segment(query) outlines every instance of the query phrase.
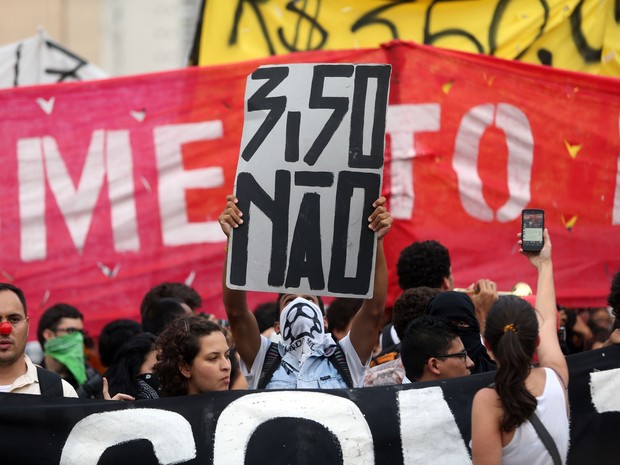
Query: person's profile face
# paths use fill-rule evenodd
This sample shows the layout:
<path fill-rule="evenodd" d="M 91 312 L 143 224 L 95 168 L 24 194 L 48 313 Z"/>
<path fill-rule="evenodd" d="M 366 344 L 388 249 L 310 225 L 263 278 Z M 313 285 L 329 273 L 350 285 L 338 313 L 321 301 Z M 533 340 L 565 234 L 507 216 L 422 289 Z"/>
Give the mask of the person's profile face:
<path fill-rule="evenodd" d="M 441 378 L 443 379 L 452 378 L 470 375 L 474 364 L 470 357 L 468 356 L 463 343 L 459 337 L 457 337 L 452 340 L 448 351 L 444 354 L 438 354 L 444 356 L 437 356 L 438 361 L 438 365 L 441 371 Z"/>
<path fill-rule="evenodd" d="M 200 350 L 188 368 L 183 371 L 184 376 L 188 379 L 188 394 L 197 394 L 202 392 L 227 390 L 230 382 L 230 375 L 231 367 L 229 346 L 223 333 L 219 331 L 215 331 L 210 334 L 200 337 Z"/>
<path fill-rule="evenodd" d="M 11 332 L 8 334 L 0 334 L 0 365 L 9 365 L 19 360 L 24 353 L 29 329 L 29 321 L 21 302 L 16 294 L 10 290 L 0 291 L 0 323 L 8 322 L 11 326 Z"/>

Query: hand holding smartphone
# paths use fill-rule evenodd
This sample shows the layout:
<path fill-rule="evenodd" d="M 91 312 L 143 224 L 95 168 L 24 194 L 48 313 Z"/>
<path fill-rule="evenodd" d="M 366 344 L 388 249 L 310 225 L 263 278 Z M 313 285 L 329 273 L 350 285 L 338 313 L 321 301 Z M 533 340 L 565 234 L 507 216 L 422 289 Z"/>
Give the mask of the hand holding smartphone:
<path fill-rule="evenodd" d="M 543 233 L 545 225 L 544 224 L 544 210 L 538 209 L 524 209 L 522 212 L 522 228 L 521 232 L 522 248 L 523 252 L 540 252 L 544 245 L 544 240 Z"/>

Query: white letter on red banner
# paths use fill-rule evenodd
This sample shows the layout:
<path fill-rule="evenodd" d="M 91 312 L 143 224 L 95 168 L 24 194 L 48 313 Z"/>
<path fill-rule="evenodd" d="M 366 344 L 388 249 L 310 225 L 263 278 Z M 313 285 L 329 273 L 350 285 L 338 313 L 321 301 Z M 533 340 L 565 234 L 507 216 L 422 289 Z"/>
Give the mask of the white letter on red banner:
<path fill-rule="evenodd" d="M 391 152 L 392 156 L 390 172 L 392 196 L 390 202 L 391 215 L 396 219 L 411 219 L 414 207 L 415 195 L 413 169 L 413 160 L 418 154 L 414 143 L 416 133 L 440 130 L 440 118 L 441 108 L 439 104 L 408 104 L 404 105 L 388 105 L 386 128 L 386 133 L 390 135 L 391 141 Z"/>
<path fill-rule="evenodd" d="M 215 221 L 192 223 L 188 222 L 185 189 L 200 188 L 208 189 L 223 186 L 224 182 L 223 168 L 215 167 L 185 171 L 183 167 L 182 144 L 190 142 L 223 138 L 223 132 L 222 121 L 216 121 L 161 126 L 154 129 L 154 135 L 157 159 L 157 166 L 159 174 L 158 188 L 163 244 L 169 246 L 176 246 L 209 242 L 224 242 L 219 223 Z"/>
<path fill-rule="evenodd" d="M 46 202 L 45 195 L 45 181 L 46 177 L 57 204 L 62 214 L 75 247 L 81 253 L 84 248 L 90 226 L 107 171 L 115 249 L 118 252 L 139 250 L 133 180 L 133 164 L 128 131 L 111 131 L 97 130 L 93 133 L 79 182 L 76 189 L 54 138 L 50 137 L 22 139 L 18 141 L 18 168 L 21 235 L 21 257 L 23 261 L 44 260 L 47 255 L 47 235 L 45 219 Z"/>
<path fill-rule="evenodd" d="M 495 218 L 502 223 L 511 221 L 519 217 L 521 210 L 527 206 L 531 198 L 530 185 L 534 143 L 530 125 L 526 115 L 518 108 L 509 104 L 497 104 L 497 114 L 495 114 L 496 106 L 491 103 L 474 107 L 462 118 L 456 139 L 453 166 L 458 178 L 459 192 L 462 204 L 467 213 L 480 221 L 491 222 Z M 482 193 L 482 184 L 477 168 L 480 140 L 488 126 L 494 124 L 505 132 L 508 151 L 508 179 L 509 199 L 498 211 L 496 215 L 487 204 Z"/>

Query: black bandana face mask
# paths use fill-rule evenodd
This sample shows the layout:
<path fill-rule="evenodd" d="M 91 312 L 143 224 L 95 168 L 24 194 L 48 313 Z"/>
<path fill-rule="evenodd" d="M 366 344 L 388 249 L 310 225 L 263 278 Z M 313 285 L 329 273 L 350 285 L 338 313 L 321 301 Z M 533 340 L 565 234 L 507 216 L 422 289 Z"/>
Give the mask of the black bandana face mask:
<path fill-rule="evenodd" d="M 475 364 L 472 374 L 491 370 L 495 366 L 488 355 L 485 348 L 482 343 L 479 324 L 475 314 L 475 308 L 471 298 L 464 293 L 455 291 L 446 291 L 438 294 L 431 299 L 427 306 L 427 312 L 429 315 L 446 318 L 457 325 L 459 335 L 469 356 Z"/>
<path fill-rule="evenodd" d="M 136 382 L 138 389 L 138 399 L 154 399 L 159 398 L 159 384 L 154 374 L 150 373 L 147 373 L 136 376 Z"/>

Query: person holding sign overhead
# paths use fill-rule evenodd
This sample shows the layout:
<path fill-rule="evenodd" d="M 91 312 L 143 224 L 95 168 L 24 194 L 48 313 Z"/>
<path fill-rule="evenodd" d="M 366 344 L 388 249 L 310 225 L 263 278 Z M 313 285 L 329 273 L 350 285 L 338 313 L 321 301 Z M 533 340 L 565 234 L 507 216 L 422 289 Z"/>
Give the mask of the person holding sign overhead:
<path fill-rule="evenodd" d="M 275 327 L 282 335 L 283 341 L 275 344 L 260 334 L 256 320 L 248 307 L 245 290 L 229 288 L 226 284 L 226 263 L 223 284 L 223 299 L 235 345 L 241 358 L 241 367 L 250 389 L 331 388 L 362 387 L 365 368 L 370 359 L 378 332 L 387 294 L 387 269 L 383 248 L 383 239 L 391 227 L 392 217 L 385 207 L 386 199 L 382 196 L 373 203 L 374 210 L 368 218 L 368 228 L 376 233 L 377 245 L 374 279 L 374 292 L 370 298 L 365 299 L 354 319 L 349 334 L 336 343 L 329 333 L 325 332 L 325 320 L 319 296 L 306 294 L 280 294 L 278 301 L 279 317 Z M 230 240 L 232 229 L 244 228 L 243 213 L 237 206 L 238 198 L 229 194 L 224 212 L 218 218 L 223 231 Z"/>

